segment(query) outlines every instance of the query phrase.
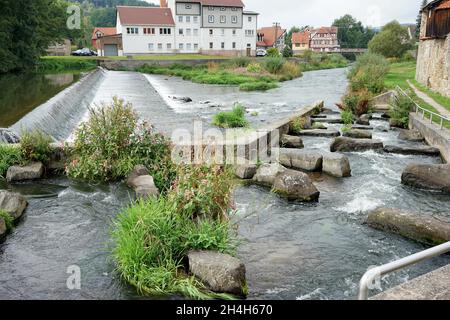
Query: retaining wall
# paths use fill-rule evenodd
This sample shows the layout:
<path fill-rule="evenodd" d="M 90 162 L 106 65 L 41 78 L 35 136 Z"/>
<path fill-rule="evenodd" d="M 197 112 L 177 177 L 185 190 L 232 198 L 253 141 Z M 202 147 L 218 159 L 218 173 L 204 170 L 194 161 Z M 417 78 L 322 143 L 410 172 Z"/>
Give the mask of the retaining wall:
<path fill-rule="evenodd" d="M 430 123 L 430 120 L 424 119 L 423 120 L 422 116 L 415 113 L 411 113 L 410 116 L 409 129 L 416 129 L 421 132 L 428 144 L 432 146 L 440 149 L 443 159 L 446 163 L 450 163 L 450 131 L 444 128 L 442 130 L 438 125 Z"/>
<path fill-rule="evenodd" d="M 220 63 L 225 61 L 228 59 L 219 59 L 209 59 L 175 60 L 135 60 L 131 59 L 127 60 L 103 60 L 99 61 L 99 65 L 104 68 L 110 70 L 133 70 L 139 67 L 146 65 L 157 65 L 166 67 L 175 64 L 180 64 L 192 66 L 200 65 L 210 63 Z"/>

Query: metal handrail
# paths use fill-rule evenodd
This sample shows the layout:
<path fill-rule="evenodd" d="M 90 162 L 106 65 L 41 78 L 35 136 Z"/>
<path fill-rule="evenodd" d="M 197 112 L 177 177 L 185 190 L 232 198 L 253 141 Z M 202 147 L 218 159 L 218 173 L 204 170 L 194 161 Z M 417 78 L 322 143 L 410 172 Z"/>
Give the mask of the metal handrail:
<path fill-rule="evenodd" d="M 360 281 L 359 289 L 358 300 L 368 300 L 369 286 L 375 279 L 379 279 L 383 276 L 394 272 L 407 267 L 446 253 L 450 252 L 450 242 L 448 242 L 443 244 L 429 249 L 399 260 L 380 266 L 371 269 L 364 274 Z"/>
<path fill-rule="evenodd" d="M 425 113 L 430 114 L 430 122 L 432 125 L 433 121 L 433 116 L 435 116 L 440 119 L 440 127 L 441 131 L 443 129 L 444 121 L 450 122 L 450 118 L 448 118 L 442 115 L 428 110 L 422 107 L 415 102 L 402 88 L 397 85 L 396 90 L 400 92 L 409 99 L 411 100 L 415 107 L 415 113 L 419 114 L 419 110 L 422 111 L 422 119 L 425 119 Z"/>

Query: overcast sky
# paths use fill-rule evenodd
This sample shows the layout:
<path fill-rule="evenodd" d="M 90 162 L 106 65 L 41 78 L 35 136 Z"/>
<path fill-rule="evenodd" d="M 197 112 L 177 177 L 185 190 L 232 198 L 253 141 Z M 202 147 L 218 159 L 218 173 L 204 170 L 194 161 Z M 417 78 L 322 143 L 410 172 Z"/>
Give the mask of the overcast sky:
<path fill-rule="evenodd" d="M 246 10 L 256 11 L 260 13 L 259 22 L 259 27 L 264 26 L 269 26 L 276 22 L 280 22 L 284 28 L 289 28 L 294 25 L 299 26 L 309 25 L 315 27 L 326 26 L 331 25 L 334 19 L 348 13 L 356 17 L 366 25 L 378 27 L 383 25 L 395 19 L 402 23 L 415 23 L 421 1 L 419 0 L 243 0 L 246 6 Z M 147 0 L 146 1 L 160 4 L 158 0 Z"/>

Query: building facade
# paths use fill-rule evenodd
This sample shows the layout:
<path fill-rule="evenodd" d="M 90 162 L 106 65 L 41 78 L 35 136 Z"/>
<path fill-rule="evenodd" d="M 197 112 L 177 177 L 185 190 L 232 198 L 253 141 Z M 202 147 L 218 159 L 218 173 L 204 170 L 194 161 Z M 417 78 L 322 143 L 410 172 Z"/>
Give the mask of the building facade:
<path fill-rule="evenodd" d="M 97 42 L 100 38 L 107 36 L 116 35 L 117 33 L 117 31 L 115 27 L 109 28 L 100 28 L 96 27 L 98 28 L 94 28 L 91 39 L 92 45 L 93 48 L 97 50 L 99 49 Z"/>
<path fill-rule="evenodd" d="M 295 33 L 292 34 L 292 47 L 293 53 L 294 55 L 299 54 L 307 50 L 310 50 L 311 32 L 307 30 L 306 31 Z"/>
<path fill-rule="evenodd" d="M 416 80 L 433 90 L 445 96 L 450 97 L 450 0 L 440 0 L 429 3 L 422 11 L 422 21 L 420 33 L 420 38 L 417 61 L 416 76 Z"/>
<path fill-rule="evenodd" d="M 340 51 L 340 47 L 337 35 L 338 33 L 338 27 L 322 27 L 311 31 L 310 38 L 310 50 L 317 52 L 336 52 Z"/>
<path fill-rule="evenodd" d="M 117 16 L 116 33 L 121 35 L 122 41 L 122 50 L 115 50 L 121 55 L 171 54 L 176 53 L 194 53 L 214 55 L 239 56 L 252 56 L 256 54 L 256 49 L 258 14 L 254 12 L 245 11 L 243 2 L 239 0 L 161 0 L 161 7 L 141 7 L 117 6 Z M 102 52 L 106 52 L 105 48 L 98 48 Z"/>

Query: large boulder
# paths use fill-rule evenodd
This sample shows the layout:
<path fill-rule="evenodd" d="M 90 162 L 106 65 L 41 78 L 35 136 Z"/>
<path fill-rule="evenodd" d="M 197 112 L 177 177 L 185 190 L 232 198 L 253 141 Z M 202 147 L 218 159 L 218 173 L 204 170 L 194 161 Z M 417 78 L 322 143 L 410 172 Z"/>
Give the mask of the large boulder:
<path fill-rule="evenodd" d="M 372 139 L 372 134 L 371 132 L 366 130 L 353 129 L 343 133 L 343 136 L 346 137 L 357 139 Z"/>
<path fill-rule="evenodd" d="M 238 178 L 247 180 L 249 179 L 253 179 L 257 171 L 257 166 L 253 164 L 249 164 L 251 165 L 238 165 L 235 169 L 235 174 Z"/>
<path fill-rule="evenodd" d="M 371 126 L 363 125 L 355 124 L 357 125 L 352 125 L 352 127 L 350 128 L 357 130 L 373 130 L 375 129 Z"/>
<path fill-rule="evenodd" d="M 286 168 L 282 166 L 278 163 L 273 163 L 271 164 L 264 164 L 259 167 L 256 174 L 253 179 L 255 183 L 265 186 L 270 187 L 274 184 L 275 179 L 278 174 L 286 170 Z"/>
<path fill-rule="evenodd" d="M 431 190 L 435 190 L 450 194 L 450 164 L 437 165 L 429 164 L 411 164 L 407 166 L 402 175 L 402 183 L 405 185 L 417 188 Z"/>
<path fill-rule="evenodd" d="M 343 124 L 343 120 L 340 118 L 318 118 L 313 120 L 313 123 L 321 123 L 338 124 Z"/>
<path fill-rule="evenodd" d="M 144 198 L 155 197 L 159 196 L 160 193 L 154 182 L 154 180 L 152 176 L 146 175 L 144 176 L 140 176 L 135 179 L 134 180 L 133 184 L 134 182 L 135 188 L 134 189 L 138 198 Z"/>
<path fill-rule="evenodd" d="M 44 173 L 44 166 L 41 162 L 37 162 L 26 166 L 13 166 L 8 169 L 7 172 L 6 178 L 8 182 L 21 181 L 40 179 Z"/>
<path fill-rule="evenodd" d="M 325 153 L 323 156 L 323 161 L 322 170 L 323 172 L 332 176 L 340 178 L 345 177 L 351 177 L 351 172 L 350 163 L 348 157 L 342 154 L 336 153 Z"/>
<path fill-rule="evenodd" d="M 145 166 L 141 165 L 138 165 L 134 167 L 134 168 L 129 174 L 127 178 L 127 185 L 132 188 L 137 188 L 136 179 L 141 176 L 145 176 L 149 175 L 149 171 L 148 170 Z"/>
<path fill-rule="evenodd" d="M 315 202 L 319 200 L 320 193 L 314 185 L 308 175 L 302 172 L 287 169 L 286 171 L 280 173 L 276 176 L 272 190 L 276 193 L 290 200 L 295 200 L 305 202 Z"/>
<path fill-rule="evenodd" d="M 371 115 L 365 114 L 363 115 L 362 115 L 357 119 L 356 124 L 360 125 L 369 126 L 370 124 Z"/>
<path fill-rule="evenodd" d="M 304 145 L 302 140 L 301 137 L 296 136 L 284 135 L 281 138 L 281 147 L 286 148 L 293 148 L 300 149 L 304 148 Z"/>
<path fill-rule="evenodd" d="M 390 153 L 400 154 L 407 155 L 420 155 L 435 156 L 439 156 L 441 151 L 437 148 L 427 146 L 407 147 L 397 146 L 388 145 L 383 148 L 385 152 Z"/>
<path fill-rule="evenodd" d="M 322 163 L 323 157 L 320 153 L 313 151 L 308 150 L 304 150 L 288 149 L 282 148 L 279 152 L 279 162 L 284 166 L 297 169 L 309 171 L 321 171 L 322 167 Z"/>
<path fill-rule="evenodd" d="M 63 144 L 57 143 L 52 143 L 50 146 L 51 150 L 50 159 L 46 167 L 50 170 L 53 171 L 63 171 L 65 168 L 67 160 L 67 156 L 65 151 L 64 148 L 65 148 Z"/>
<path fill-rule="evenodd" d="M 317 129 L 313 129 L 311 130 L 303 130 L 298 134 L 301 136 L 323 137 L 336 137 L 340 136 L 340 132 L 336 130 L 331 130 Z"/>
<path fill-rule="evenodd" d="M 219 293 L 226 293 L 241 296 L 246 296 L 246 272 L 245 265 L 237 259 L 231 256 L 216 252 L 208 251 L 190 251 L 188 255 L 189 272 L 198 278 L 211 291 Z"/>
<path fill-rule="evenodd" d="M 424 138 L 422 134 L 417 130 L 413 130 L 401 130 L 399 136 L 397 137 L 401 140 L 416 142 L 420 142 L 424 141 Z"/>
<path fill-rule="evenodd" d="M 399 128 L 403 129 L 405 127 L 403 123 L 401 121 L 394 119 L 390 118 L 392 119 L 389 119 L 389 121 L 390 127 L 395 128 Z"/>
<path fill-rule="evenodd" d="M 20 218 L 25 210 L 27 206 L 26 198 L 19 194 L 6 191 L 0 191 L 0 209 L 6 212 L 12 216 L 15 220 Z"/>
<path fill-rule="evenodd" d="M 15 144 L 20 143 L 20 137 L 16 134 L 8 129 L 2 128 L 0 128 L 0 143 Z"/>
<path fill-rule="evenodd" d="M 383 142 L 379 140 L 365 139 L 355 139 L 344 137 L 335 138 L 330 148 L 331 152 L 348 152 L 361 151 L 374 150 L 378 150 L 383 148 Z"/>
<path fill-rule="evenodd" d="M 431 216 L 424 215 L 420 215 L 416 213 L 400 211 L 400 210 L 385 208 L 380 208 L 370 213 L 367 219 L 366 223 L 373 228 L 398 234 L 410 239 L 429 245 L 438 245 L 450 241 L 450 222 L 445 222 L 441 219 L 437 219 Z"/>

